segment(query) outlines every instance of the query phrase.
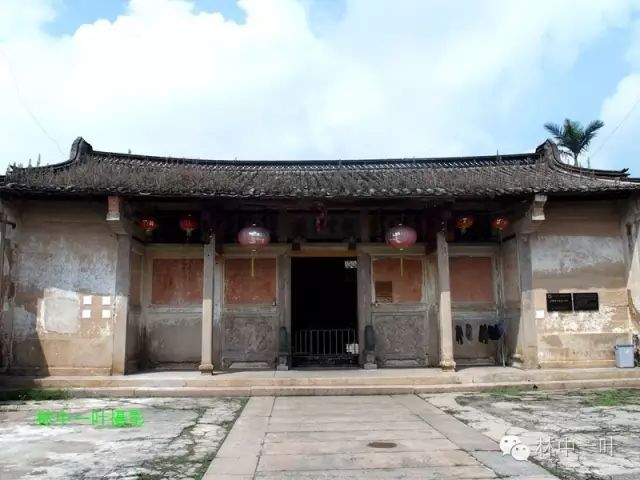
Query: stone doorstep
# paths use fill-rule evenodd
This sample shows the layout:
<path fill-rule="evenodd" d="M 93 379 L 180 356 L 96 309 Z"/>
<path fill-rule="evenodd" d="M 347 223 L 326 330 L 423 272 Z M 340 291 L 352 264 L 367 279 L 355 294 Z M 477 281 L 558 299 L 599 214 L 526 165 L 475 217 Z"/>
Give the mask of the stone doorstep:
<path fill-rule="evenodd" d="M 541 389 L 551 390 L 617 387 L 640 387 L 640 368 L 628 369 L 569 369 L 565 371 L 523 371 L 517 381 L 479 382 L 483 378 L 503 377 L 514 378 L 517 372 L 512 371 L 467 375 L 465 370 L 456 374 L 436 376 L 406 375 L 400 372 L 386 376 L 372 375 L 357 370 L 358 377 L 347 371 L 344 376 L 320 377 L 308 377 L 300 376 L 285 379 L 294 385 L 277 385 L 272 377 L 263 378 L 243 377 L 240 385 L 218 385 L 214 381 L 220 377 L 214 376 L 201 386 L 186 386 L 196 380 L 162 379 L 151 374 L 142 374 L 145 378 L 117 377 L 49 377 L 38 379 L 7 376 L 0 376 L 0 381 L 10 389 L 41 387 L 70 389 L 77 396 L 171 396 L 176 397 L 241 396 L 298 396 L 321 395 L 367 395 L 457 392 L 490 390 L 499 387 L 526 387 L 535 384 Z M 440 383 L 444 379 L 457 379 L 465 377 L 462 383 Z M 250 376 L 251 371 L 242 373 Z M 260 385 L 251 385 L 254 381 Z M 574 376 L 568 380 L 563 378 Z"/>
<path fill-rule="evenodd" d="M 80 397 L 192 397 L 249 397 L 272 396 L 290 396 L 383 395 L 402 394 L 478 392 L 507 387 L 527 387 L 533 384 L 526 382 L 501 382 L 503 383 L 437 385 L 429 386 L 398 385 L 394 386 L 347 386 L 325 387 L 170 387 L 112 387 L 96 388 L 76 387 L 68 388 L 73 396 Z M 559 381 L 535 382 L 539 390 L 564 390 L 610 388 L 640 388 L 640 378 L 636 379 L 612 379 Z M 17 390 L 16 387 L 0 389 L 4 391 Z"/>
<path fill-rule="evenodd" d="M 534 370 L 516 370 L 512 368 L 489 367 L 485 368 L 471 368 L 449 373 L 424 369 L 375 370 L 375 374 L 360 370 L 339 372 L 330 375 L 324 372 L 310 371 L 307 376 L 304 371 L 276 372 L 265 372 L 271 374 L 266 376 L 261 372 L 242 372 L 208 376 L 183 375 L 186 372 L 155 372 L 118 376 L 52 376 L 39 378 L 4 375 L 0 376 L 0 383 L 13 387 L 79 388 L 116 388 L 120 387 L 139 388 L 147 387 L 162 388 L 190 387 L 195 388 L 222 388 L 227 387 L 238 388 L 327 387 L 413 386 L 421 388 L 425 387 L 458 385 L 462 387 L 480 384 L 521 384 L 547 382 L 600 380 L 617 381 L 640 379 L 640 368 L 627 369 L 607 368 L 554 369 Z M 285 372 L 288 376 L 277 376 Z M 176 375 L 168 378 L 166 374 Z"/>

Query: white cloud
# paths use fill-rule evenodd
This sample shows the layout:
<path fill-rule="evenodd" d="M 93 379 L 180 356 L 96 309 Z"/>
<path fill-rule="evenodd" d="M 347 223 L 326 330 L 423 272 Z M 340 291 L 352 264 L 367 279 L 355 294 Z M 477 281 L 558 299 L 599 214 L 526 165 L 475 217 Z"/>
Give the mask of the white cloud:
<path fill-rule="evenodd" d="M 630 73 L 620 80 L 614 92 L 603 101 L 600 118 L 605 122 L 605 127 L 598 141 L 593 142 L 593 158 L 606 167 L 611 167 L 623 165 L 631 168 L 634 176 L 639 176 L 640 160 L 640 109 L 640 20 L 635 22 L 631 38 L 631 42 L 626 56 L 630 67 Z"/>
<path fill-rule="evenodd" d="M 187 0 L 131 0 L 128 11 L 113 22 L 102 20 L 81 27 L 72 35 L 52 39 L 39 29 L 54 13 L 48 0 L 4 0 L 0 6 L 0 73 L 0 141 L 1 165 L 41 154 L 46 162 L 63 160 L 54 143 L 47 138 L 25 108 L 29 108 L 51 136 L 58 140 L 65 154 L 73 138 L 81 134 L 98 149 L 165 155 L 228 158 L 281 158 L 407 156 L 494 152 L 498 148 L 491 134 L 492 115 L 517 115 L 517 101 L 542 81 L 545 69 L 567 70 L 586 46 L 609 28 L 628 25 L 634 1 L 522 1 L 502 0 L 451 2 L 349 0 L 342 20 L 331 28 L 323 28 L 321 37 L 308 23 L 308 2 L 289 0 L 240 0 L 240 5 L 247 13 L 246 24 L 235 24 L 214 13 L 195 13 Z M 14 79 L 23 100 L 17 96 Z"/>

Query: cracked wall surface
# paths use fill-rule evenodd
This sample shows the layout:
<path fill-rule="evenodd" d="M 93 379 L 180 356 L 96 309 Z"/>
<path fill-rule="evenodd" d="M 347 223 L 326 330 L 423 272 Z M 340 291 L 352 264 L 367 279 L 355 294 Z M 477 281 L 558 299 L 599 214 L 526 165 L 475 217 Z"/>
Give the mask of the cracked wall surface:
<path fill-rule="evenodd" d="M 3 348 L 3 363 L 8 370 L 18 373 L 109 373 L 111 366 L 112 338 L 115 278 L 116 242 L 105 222 L 106 205 L 94 202 L 71 202 L 24 200 L 10 205 L 15 212 L 17 227 L 5 252 L 10 254 L 11 275 L 7 280 L 8 288 L 2 313 L 2 331 L 9 344 Z"/>
<path fill-rule="evenodd" d="M 571 366 L 611 366 L 614 362 L 614 345 L 630 342 L 630 321 L 626 282 L 625 247 L 621 233 L 622 204 L 614 201 L 584 202 L 564 202 L 553 200 L 547 203 L 545 210 L 546 219 L 532 239 L 532 260 L 539 361 L 542 367 Z M 547 312 L 546 293 L 571 293 L 575 292 L 596 292 L 599 297 L 599 311 Z"/>

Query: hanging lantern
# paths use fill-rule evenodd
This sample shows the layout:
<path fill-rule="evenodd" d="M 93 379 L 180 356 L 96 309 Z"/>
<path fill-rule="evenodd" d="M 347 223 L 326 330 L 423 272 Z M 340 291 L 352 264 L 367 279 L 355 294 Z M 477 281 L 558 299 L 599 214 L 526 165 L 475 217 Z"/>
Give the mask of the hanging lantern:
<path fill-rule="evenodd" d="M 504 217 L 500 216 L 498 216 L 492 219 L 491 225 L 492 229 L 502 232 L 504 230 L 508 227 L 510 223 L 508 219 Z"/>
<path fill-rule="evenodd" d="M 262 247 L 267 246 L 270 242 L 270 235 L 267 229 L 257 226 L 254 224 L 239 231 L 238 236 L 238 242 L 243 246 L 251 249 L 251 277 L 255 277 L 255 252 Z"/>
<path fill-rule="evenodd" d="M 470 215 L 465 215 L 457 218 L 456 223 L 456 227 L 460 230 L 463 235 L 466 233 L 467 229 L 471 228 L 473 225 L 475 221 L 474 217 Z"/>
<path fill-rule="evenodd" d="M 417 234 L 414 228 L 402 224 L 398 224 L 397 226 L 393 227 L 387 231 L 385 238 L 387 245 L 398 250 L 402 251 L 414 245 L 417 239 Z M 403 257 L 401 253 L 400 258 L 400 264 L 401 276 L 403 276 Z"/>
<path fill-rule="evenodd" d="M 192 234 L 198 227 L 198 221 L 190 214 L 186 214 L 188 215 L 182 217 L 179 222 L 179 225 L 182 230 L 186 232 L 187 240 L 188 241 Z"/>
<path fill-rule="evenodd" d="M 138 224 L 144 231 L 147 236 L 151 236 L 154 230 L 160 226 L 158 222 L 155 218 L 148 216 L 150 217 L 144 217 L 139 219 Z"/>

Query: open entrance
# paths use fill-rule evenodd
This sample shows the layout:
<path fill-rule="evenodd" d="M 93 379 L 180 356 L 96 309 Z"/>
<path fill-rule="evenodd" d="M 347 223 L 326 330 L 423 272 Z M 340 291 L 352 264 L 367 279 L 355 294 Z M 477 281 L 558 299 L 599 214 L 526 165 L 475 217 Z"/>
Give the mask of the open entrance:
<path fill-rule="evenodd" d="M 337 367 L 354 366 L 358 364 L 357 293 L 357 258 L 331 257 L 293 257 L 292 264 L 291 304 L 292 308 L 292 357 L 294 367 Z"/>

